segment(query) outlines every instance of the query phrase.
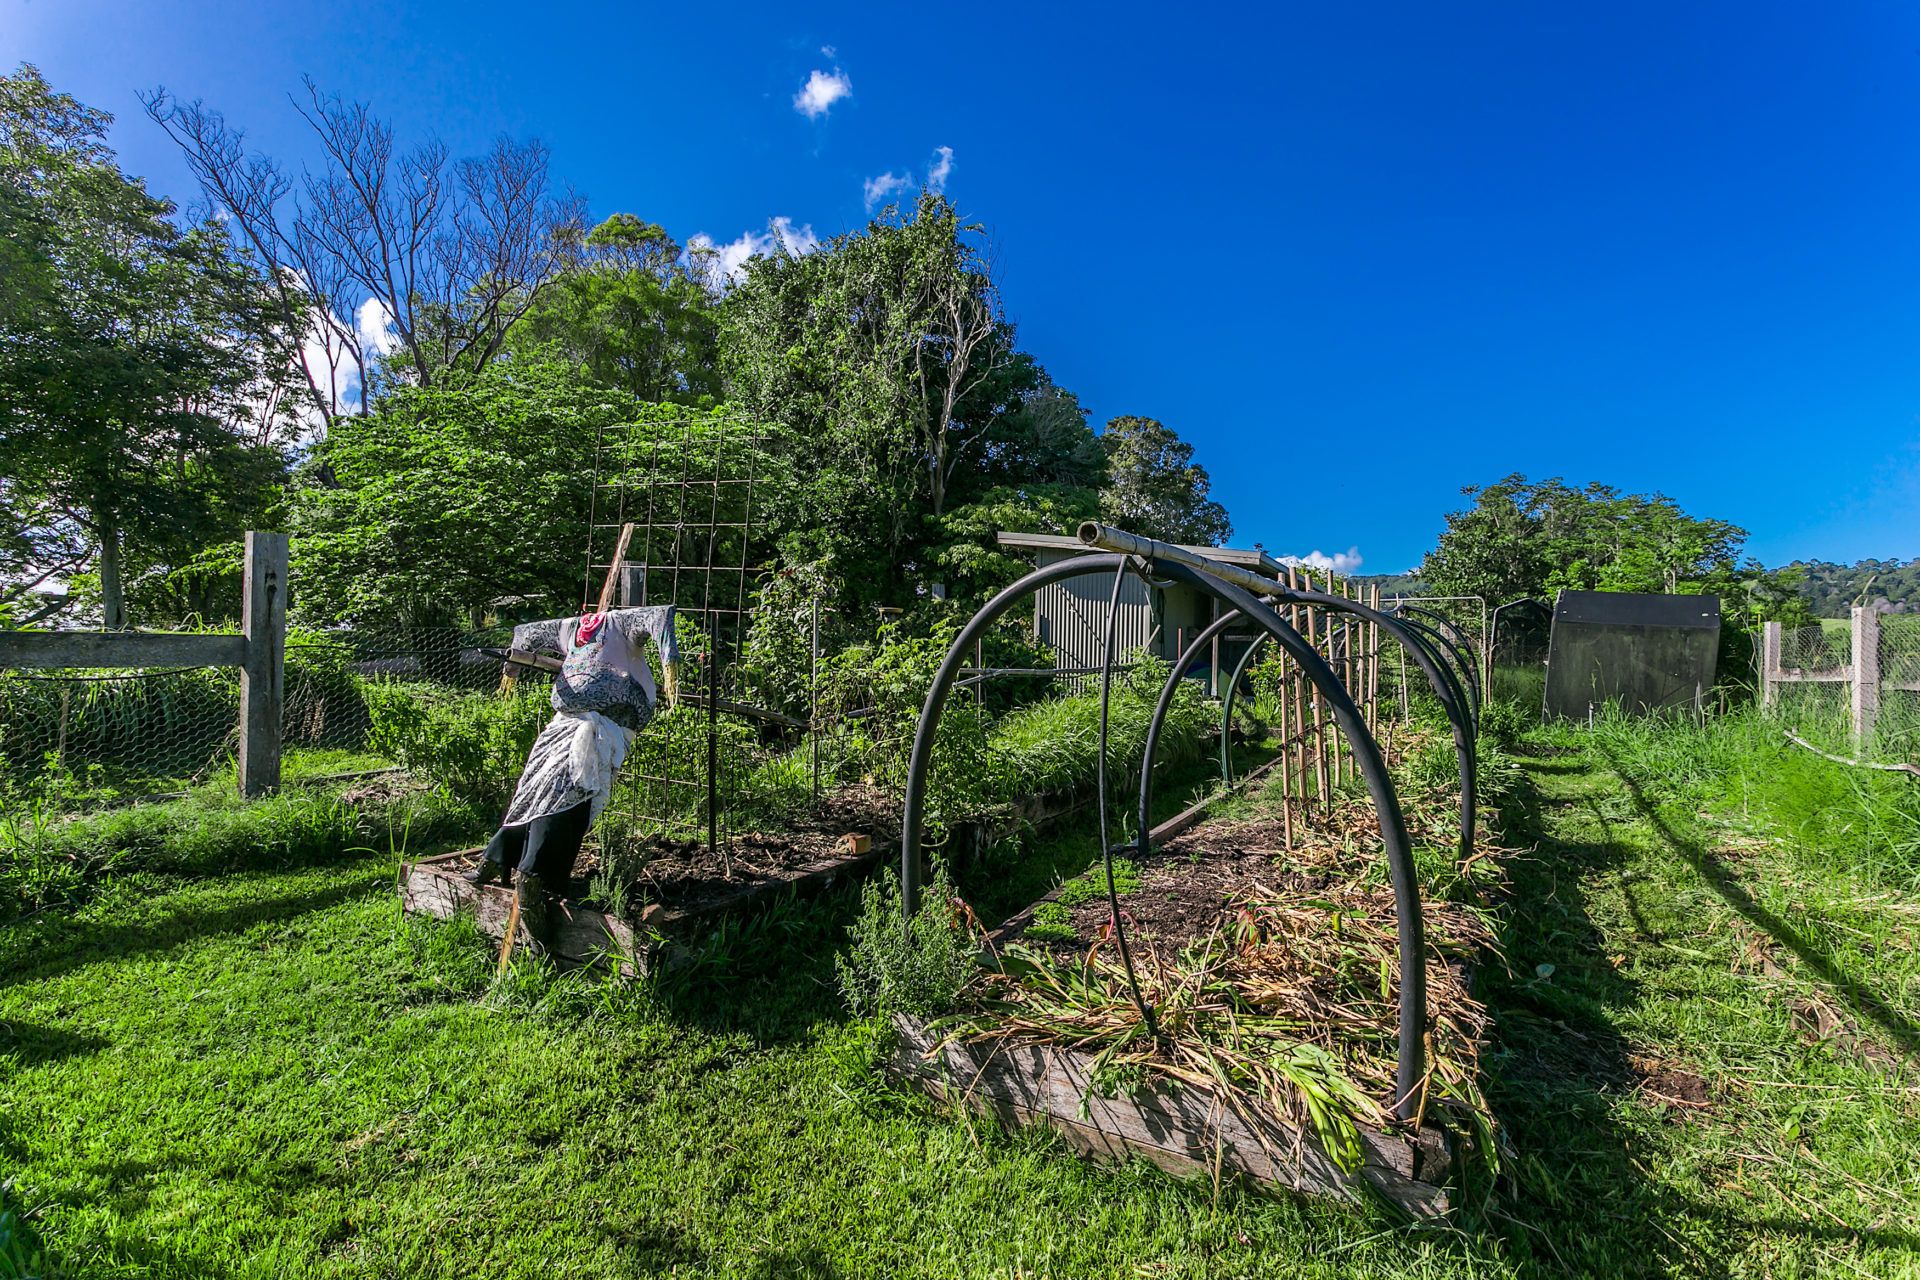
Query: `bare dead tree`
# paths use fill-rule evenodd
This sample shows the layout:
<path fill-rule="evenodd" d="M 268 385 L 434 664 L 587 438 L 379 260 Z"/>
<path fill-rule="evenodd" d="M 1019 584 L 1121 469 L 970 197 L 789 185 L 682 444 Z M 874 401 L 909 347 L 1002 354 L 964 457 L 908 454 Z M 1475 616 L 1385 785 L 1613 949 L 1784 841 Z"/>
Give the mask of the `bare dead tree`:
<path fill-rule="evenodd" d="M 1002 365 L 1010 349 L 994 340 L 1002 325 L 1002 310 L 989 261 L 970 253 L 956 240 L 952 257 L 944 269 L 924 273 L 918 308 L 925 322 L 915 349 L 916 380 L 929 410 L 926 443 L 933 515 L 943 515 L 947 488 L 968 447 L 979 439 L 979 434 L 954 444 L 952 431 L 957 409 L 963 398 Z"/>
<path fill-rule="evenodd" d="M 313 411 L 329 426 L 347 409 L 341 370 L 352 369 L 363 413 L 382 376 L 431 385 L 449 369 L 479 370 L 498 355 L 508 332 L 575 256 L 584 230 L 584 202 L 572 192 L 557 196 L 551 189 L 548 151 L 539 143 L 500 139 L 484 157 L 454 162 L 437 139 L 401 153 L 392 127 L 363 104 L 325 93 L 309 78 L 293 106 L 317 138 L 323 160 L 296 183 L 274 160 L 246 151 L 243 133 L 198 101 L 183 104 L 161 89 L 142 97 L 148 113 L 178 143 L 211 202 L 228 216 L 272 283 L 285 323 L 308 344 L 298 353 Z M 363 307 L 394 337 L 394 353 L 361 325 Z"/>

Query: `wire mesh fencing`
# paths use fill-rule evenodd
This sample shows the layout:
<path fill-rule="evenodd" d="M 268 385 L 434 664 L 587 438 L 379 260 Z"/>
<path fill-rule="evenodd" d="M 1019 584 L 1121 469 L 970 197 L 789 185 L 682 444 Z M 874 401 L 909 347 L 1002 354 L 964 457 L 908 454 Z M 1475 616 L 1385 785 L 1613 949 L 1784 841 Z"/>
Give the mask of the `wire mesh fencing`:
<path fill-rule="evenodd" d="M 1920 764 L 1920 614 L 1882 614 L 1877 619 L 1879 697 L 1875 721 L 1874 748 L 1883 755 Z"/>
<path fill-rule="evenodd" d="M 240 677 L 232 667 L 157 670 L 0 671 L 0 792 L 41 794 L 77 809 L 165 795 L 232 775 L 238 740 Z M 478 630 L 422 626 L 293 633 L 286 646 L 282 724 L 283 776 L 289 783 L 398 764 L 391 724 L 383 734 L 382 717 L 430 728 L 435 708 L 447 708 L 498 686 L 502 663 L 486 649 L 505 644 L 511 628 Z"/>
<path fill-rule="evenodd" d="M 1850 619 L 1827 619 L 1792 629 L 1773 622 L 1765 625 L 1761 645 L 1762 698 L 1770 713 L 1790 732 L 1827 751 L 1920 763 L 1920 615 L 1883 613 L 1859 608 Z"/>

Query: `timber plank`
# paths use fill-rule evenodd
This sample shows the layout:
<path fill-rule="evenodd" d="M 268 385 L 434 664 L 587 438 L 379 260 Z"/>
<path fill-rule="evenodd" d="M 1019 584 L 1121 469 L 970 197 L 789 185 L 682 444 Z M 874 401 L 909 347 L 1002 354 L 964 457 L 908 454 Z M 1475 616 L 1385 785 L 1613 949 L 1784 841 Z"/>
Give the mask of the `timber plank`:
<path fill-rule="evenodd" d="M 242 666 L 246 656 L 246 637 L 236 634 L 141 632 L 16 632 L 0 632 L 0 669 L 145 668 L 224 666 Z"/>

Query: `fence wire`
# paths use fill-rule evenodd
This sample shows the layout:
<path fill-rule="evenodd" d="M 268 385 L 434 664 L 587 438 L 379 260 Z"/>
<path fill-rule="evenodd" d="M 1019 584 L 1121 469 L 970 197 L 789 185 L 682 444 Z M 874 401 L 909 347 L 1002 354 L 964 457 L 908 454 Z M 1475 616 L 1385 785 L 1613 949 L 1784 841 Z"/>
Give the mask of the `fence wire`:
<path fill-rule="evenodd" d="M 0 793 L 35 792 L 81 807 L 168 794 L 232 774 L 238 744 L 239 672 L 233 668 L 0 672 Z M 482 648 L 506 645 L 511 628 L 396 627 L 384 629 L 294 633 L 286 648 L 282 728 L 286 779 L 378 768 L 396 762 L 376 746 L 371 691 L 388 688 L 409 691 L 425 703 L 497 687 L 502 664 Z"/>

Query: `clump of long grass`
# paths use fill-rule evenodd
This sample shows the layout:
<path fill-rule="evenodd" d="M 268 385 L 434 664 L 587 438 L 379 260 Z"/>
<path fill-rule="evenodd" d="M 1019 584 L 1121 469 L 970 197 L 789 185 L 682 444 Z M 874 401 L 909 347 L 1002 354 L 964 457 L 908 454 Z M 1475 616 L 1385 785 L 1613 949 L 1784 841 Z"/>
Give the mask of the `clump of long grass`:
<path fill-rule="evenodd" d="M 357 850 L 388 848 L 437 840 L 479 829 L 488 815 L 442 790 L 405 788 L 370 797 L 351 797 L 347 785 L 293 789 L 263 799 L 242 800 L 227 785 L 213 784 L 195 789 L 184 798 L 77 816 L 67 815 L 43 804 L 0 805 L 0 919 L 22 910 L 80 902 L 100 881 L 141 870 L 195 876 L 352 857 Z"/>
<path fill-rule="evenodd" d="M 1648 803 L 1678 803 L 1687 814 L 1708 808 L 1761 831 L 1782 835 L 1823 854 L 1865 885 L 1911 891 L 1920 888 L 1920 781 L 1906 774 L 1856 768 L 1826 760 L 1787 741 L 1789 723 L 1758 708 L 1745 708 L 1697 722 L 1689 717 L 1633 717 L 1612 713 L 1597 718 L 1591 729 L 1573 725 L 1560 731 L 1590 740 L 1600 758 L 1634 783 Z"/>

